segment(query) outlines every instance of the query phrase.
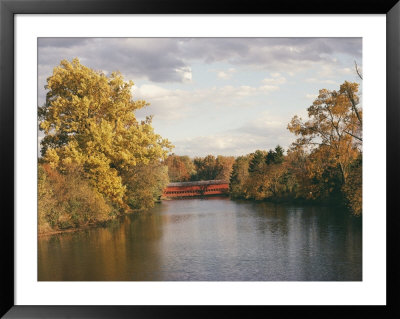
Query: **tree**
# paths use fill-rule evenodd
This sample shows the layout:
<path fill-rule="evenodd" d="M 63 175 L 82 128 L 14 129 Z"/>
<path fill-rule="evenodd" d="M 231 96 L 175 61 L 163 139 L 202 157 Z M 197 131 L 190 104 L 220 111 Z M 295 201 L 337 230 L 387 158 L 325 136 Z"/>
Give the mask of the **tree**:
<path fill-rule="evenodd" d="M 294 179 L 293 188 L 295 191 L 294 198 L 311 199 L 315 199 L 319 198 L 319 194 L 316 191 L 314 184 L 316 180 L 313 174 L 318 171 L 312 166 L 312 157 L 304 151 L 303 146 L 293 145 L 288 151 L 287 159 L 289 168 L 289 172 Z"/>
<path fill-rule="evenodd" d="M 187 156 L 180 156 L 172 154 L 164 161 L 168 168 L 168 173 L 170 181 L 175 182 L 180 182 L 189 181 L 195 173 L 195 167 L 191 159 Z"/>
<path fill-rule="evenodd" d="M 123 172 L 139 164 L 147 164 L 156 160 L 165 158 L 167 153 L 172 147 L 169 141 L 154 133 L 151 123 L 151 116 L 140 122 L 136 118 L 134 112 L 139 109 L 148 105 L 144 100 L 134 101 L 131 92 L 133 81 L 125 82 L 121 74 L 114 71 L 109 77 L 82 65 L 77 58 L 70 62 L 63 60 L 58 67 L 54 67 L 53 74 L 47 80 L 47 88 L 46 103 L 38 109 L 40 128 L 45 134 L 45 138 L 41 141 L 43 160 L 64 173 L 70 164 L 83 167 L 83 174 L 90 180 L 97 190 L 117 206 L 127 208 L 126 204 L 123 199 L 127 188 L 123 183 L 121 176 Z"/>
<path fill-rule="evenodd" d="M 357 136 L 361 136 L 362 112 L 358 105 L 358 84 L 346 82 L 341 86 L 340 91 L 331 91 L 324 89 L 319 91 L 319 96 L 308 109 L 308 114 L 309 120 L 305 122 L 296 115 L 289 124 L 288 129 L 299 137 L 294 144 L 313 149 L 317 147 L 323 147 L 325 152 L 330 152 L 330 157 L 334 160 L 340 171 L 341 177 L 341 183 L 345 184 L 352 161 L 359 155 Z"/>
<path fill-rule="evenodd" d="M 230 195 L 234 198 L 245 198 L 245 193 L 244 186 L 247 179 L 249 175 L 249 156 L 240 156 L 236 158 L 232 168 L 232 172 L 230 178 L 229 189 Z"/>
<path fill-rule="evenodd" d="M 196 172 L 197 172 L 195 176 L 191 176 L 193 180 L 215 180 L 218 175 L 220 171 L 220 169 L 217 165 L 216 158 L 212 155 L 207 155 L 205 158 L 197 157 L 193 160 L 195 166 Z"/>
<path fill-rule="evenodd" d="M 231 173 L 233 164 L 235 160 L 233 156 L 226 156 L 218 155 L 215 159 L 215 156 L 211 155 L 207 155 L 205 158 L 199 157 L 194 158 L 193 163 L 195 167 L 195 174 L 192 174 L 191 180 L 212 180 L 219 179 L 227 181 L 229 180 Z"/>
<path fill-rule="evenodd" d="M 352 169 L 349 175 L 347 184 L 343 188 L 344 194 L 346 198 L 347 204 L 354 214 L 360 215 L 362 211 L 362 159 L 360 155 L 352 164 Z"/>
<path fill-rule="evenodd" d="M 221 180 L 229 181 L 229 179 L 231 175 L 233 163 L 235 162 L 235 158 L 232 156 L 223 156 L 219 155 L 216 159 L 216 164 L 218 172 L 216 179 Z"/>
<path fill-rule="evenodd" d="M 253 173 L 262 172 L 262 171 L 264 167 L 263 165 L 265 161 L 265 158 L 267 154 L 265 151 L 257 150 L 254 153 L 250 154 L 251 158 L 249 164 L 249 169 L 248 167 L 249 173 Z"/>
<path fill-rule="evenodd" d="M 351 112 L 348 116 L 343 119 L 346 123 L 346 127 L 344 128 L 344 132 L 362 143 L 362 111 L 359 105 L 359 96 L 357 95 L 358 91 L 358 83 L 352 83 L 345 81 L 340 87 L 339 93 L 344 97 L 344 103 L 350 103 Z"/>
<path fill-rule="evenodd" d="M 100 193 L 91 187 L 86 179 L 82 178 L 82 173 L 79 167 L 73 166 L 68 169 L 69 175 L 61 174 L 57 171 L 51 168 L 49 164 L 38 164 L 38 229 L 39 233 L 44 233 L 73 227 L 73 228 L 93 223 L 103 222 L 112 218 L 112 207 L 108 204 Z"/>
<path fill-rule="evenodd" d="M 160 199 L 164 189 L 167 185 L 169 181 L 168 176 L 168 168 L 160 163 L 155 161 L 146 165 L 140 164 L 133 167 L 128 171 L 123 174 L 122 178 L 126 186 L 127 184 L 126 200 L 130 208 L 137 210 L 144 210 L 153 207 L 155 202 Z"/>
<path fill-rule="evenodd" d="M 358 66 L 356 61 L 354 61 L 355 66 L 355 70 L 360 79 L 363 80 L 362 69 L 361 71 L 359 66 Z"/>
<path fill-rule="evenodd" d="M 282 163 L 284 159 L 284 155 L 283 153 L 284 151 L 282 147 L 278 145 L 273 152 L 273 150 L 271 150 L 269 151 L 266 157 L 266 162 L 268 165 L 275 164 L 280 164 Z"/>

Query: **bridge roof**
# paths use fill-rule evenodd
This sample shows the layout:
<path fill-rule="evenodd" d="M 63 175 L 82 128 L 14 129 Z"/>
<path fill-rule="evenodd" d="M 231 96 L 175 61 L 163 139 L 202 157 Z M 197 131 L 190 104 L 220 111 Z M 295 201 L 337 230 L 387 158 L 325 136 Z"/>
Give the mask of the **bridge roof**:
<path fill-rule="evenodd" d="M 176 182 L 168 184 L 167 187 L 187 186 L 196 186 L 209 185 L 228 184 L 228 182 L 223 180 L 209 180 L 205 181 L 201 181 L 183 182 Z"/>

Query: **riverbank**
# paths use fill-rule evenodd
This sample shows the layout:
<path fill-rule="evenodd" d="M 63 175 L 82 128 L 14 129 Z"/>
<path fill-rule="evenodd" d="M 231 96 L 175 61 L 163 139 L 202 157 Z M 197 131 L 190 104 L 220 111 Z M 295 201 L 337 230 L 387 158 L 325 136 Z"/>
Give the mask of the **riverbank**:
<path fill-rule="evenodd" d="M 89 225 L 83 226 L 76 228 L 71 228 L 67 229 L 57 230 L 52 231 L 43 233 L 38 233 L 38 238 L 40 238 L 48 236 L 57 235 L 65 233 L 70 233 L 85 230 L 96 227 L 104 226 L 104 223 L 103 225 L 97 224 L 91 224 Z"/>
<path fill-rule="evenodd" d="M 93 228 L 106 227 L 111 224 L 111 223 L 116 221 L 117 218 L 121 218 L 125 215 L 121 215 L 114 218 L 106 221 L 91 223 L 84 225 L 83 225 L 76 227 L 72 227 L 64 229 L 60 229 L 43 232 L 39 233 L 38 231 L 38 236 L 39 238 L 49 236 L 62 234 L 67 233 L 71 233 L 85 230 Z"/>
<path fill-rule="evenodd" d="M 261 200 L 240 198 L 233 198 L 228 195 L 213 195 L 209 196 L 201 196 L 179 197 L 163 197 L 154 203 L 157 205 L 162 204 L 163 201 L 168 202 L 175 200 L 179 200 L 204 199 L 204 200 L 211 199 L 216 199 L 220 198 L 229 199 L 233 201 L 253 203 L 267 203 L 286 206 L 291 205 L 299 205 L 307 207 L 317 206 L 318 207 L 327 207 L 339 209 L 348 212 L 348 214 L 359 218 L 362 216 L 354 214 L 341 202 L 330 200 L 320 201 L 301 199 L 284 199 L 280 198 L 276 199 L 265 199 Z M 69 233 L 95 228 L 107 227 L 114 222 L 119 221 L 129 215 L 144 212 L 144 210 L 130 210 L 123 214 L 114 216 L 113 218 L 105 221 L 91 223 L 77 227 L 72 227 L 64 229 L 53 230 L 48 232 L 38 233 L 38 238 L 43 237 L 62 234 Z"/>
<path fill-rule="evenodd" d="M 120 222 L 125 217 L 133 214 L 137 214 L 143 212 L 143 210 L 129 210 L 131 211 L 127 211 L 123 214 L 113 216 L 112 218 L 104 221 L 101 221 L 90 223 L 76 227 L 69 227 L 69 228 L 53 230 L 44 232 L 38 233 L 38 238 L 50 236 L 63 234 L 66 233 L 72 233 L 90 229 L 97 228 L 105 228 L 116 222 Z M 156 204 L 162 203 L 161 202 L 161 201 L 157 201 Z"/>
<path fill-rule="evenodd" d="M 161 200 L 165 200 L 167 201 L 177 199 L 202 199 L 213 198 L 224 197 L 228 197 L 230 198 L 229 194 L 210 194 L 208 195 L 198 195 L 182 196 L 164 197 L 161 198 Z"/>

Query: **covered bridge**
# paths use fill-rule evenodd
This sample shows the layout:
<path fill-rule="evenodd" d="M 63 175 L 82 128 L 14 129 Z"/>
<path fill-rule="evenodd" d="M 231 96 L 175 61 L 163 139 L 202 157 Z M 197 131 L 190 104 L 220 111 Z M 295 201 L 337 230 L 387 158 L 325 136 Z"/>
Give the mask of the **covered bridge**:
<path fill-rule="evenodd" d="M 228 195 L 229 187 L 229 182 L 222 180 L 209 180 L 207 181 L 179 182 L 171 183 L 164 189 L 163 196 L 166 197 L 187 197 L 200 196 L 223 195 Z"/>

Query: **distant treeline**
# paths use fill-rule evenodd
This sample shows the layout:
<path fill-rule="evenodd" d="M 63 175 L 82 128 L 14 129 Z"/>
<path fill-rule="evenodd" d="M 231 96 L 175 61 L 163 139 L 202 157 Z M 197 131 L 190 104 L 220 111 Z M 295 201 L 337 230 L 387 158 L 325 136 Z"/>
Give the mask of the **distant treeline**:
<path fill-rule="evenodd" d="M 164 161 L 168 169 L 169 178 L 171 182 L 179 182 L 205 180 L 222 180 L 229 181 L 232 168 L 235 158 L 232 156 L 223 156 L 219 155 L 216 157 L 212 155 L 208 155 L 204 157 L 196 157 L 192 159 L 188 156 L 180 156 L 172 154 Z"/>
<path fill-rule="evenodd" d="M 340 169 L 329 157 L 325 150 L 320 150 L 307 154 L 298 149 L 289 150 L 286 155 L 282 155 L 282 149 L 278 146 L 275 150 L 265 151 L 258 150 L 253 153 L 236 158 L 230 180 L 230 194 L 232 198 L 279 201 L 306 201 L 321 202 L 339 205 L 347 205 L 354 214 L 361 214 L 362 206 L 362 158 L 360 154 L 349 164 L 347 178 L 344 182 Z"/>
<path fill-rule="evenodd" d="M 192 159 L 187 156 L 170 155 L 165 162 L 168 168 L 169 179 L 174 182 L 183 181 L 222 179 L 230 182 L 230 197 L 236 199 L 269 200 L 279 202 L 306 201 L 348 206 L 356 214 L 361 214 L 362 202 L 362 157 L 361 152 L 355 154 L 347 169 L 346 179 L 344 181 L 340 168 L 330 156 L 329 150 L 322 148 L 309 153 L 304 152 L 302 148 L 297 147 L 287 150 L 287 155 L 282 147 L 278 146 L 273 150 L 257 150 L 252 153 L 234 158 L 230 156 L 217 156 L 209 155 L 205 157 L 197 157 Z"/>
<path fill-rule="evenodd" d="M 299 199 L 317 201 L 329 201 L 333 203 L 347 205 L 354 214 L 361 214 L 362 210 L 362 109 L 359 103 L 358 88 L 358 83 L 343 82 L 338 91 L 322 89 L 313 103 L 308 109 L 308 119 L 304 121 L 296 115 L 289 124 L 288 129 L 298 137 L 288 150 L 286 156 L 279 146 L 267 152 L 259 150 L 251 154 L 236 158 L 230 180 L 230 191 L 233 198 L 285 200 Z"/>
<path fill-rule="evenodd" d="M 186 156 L 169 156 L 166 161 L 168 166 L 170 180 L 179 181 L 209 179 L 225 179 L 230 181 L 230 194 L 232 198 L 260 200 L 289 201 L 296 200 L 320 202 L 329 202 L 335 204 L 348 206 L 354 214 L 361 214 L 362 210 L 362 109 L 359 103 L 358 83 L 343 82 L 338 91 L 322 89 L 313 103 L 307 110 L 309 118 L 305 121 L 295 115 L 287 128 L 298 137 L 286 152 L 279 145 L 273 150 L 257 150 L 253 153 L 235 158 L 209 155 L 203 158 L 196 158 L 192 160 Z"/>
<path fill-rule="evenodd" d="M 347 205 L 354 214 L 361 214 L 362 210 L 362 109 L 359 103 L 358 83 L 343 82 L 338 91 L 324 89 L 319 91 L 319 95 L 308 109 L 308 119 L 304 121 L 296 115 L 289 124 L 288 129 L 298 137 L 288 150 L 286 156 L 279 146 L 267 152 L 258 150 L 251 154 L 236 158 L 230 180 L 230 193 L 233 198 L 284 200 L 291 200 L 296 199 L 318 201 L 329 201 L 333 203 Z"/>

